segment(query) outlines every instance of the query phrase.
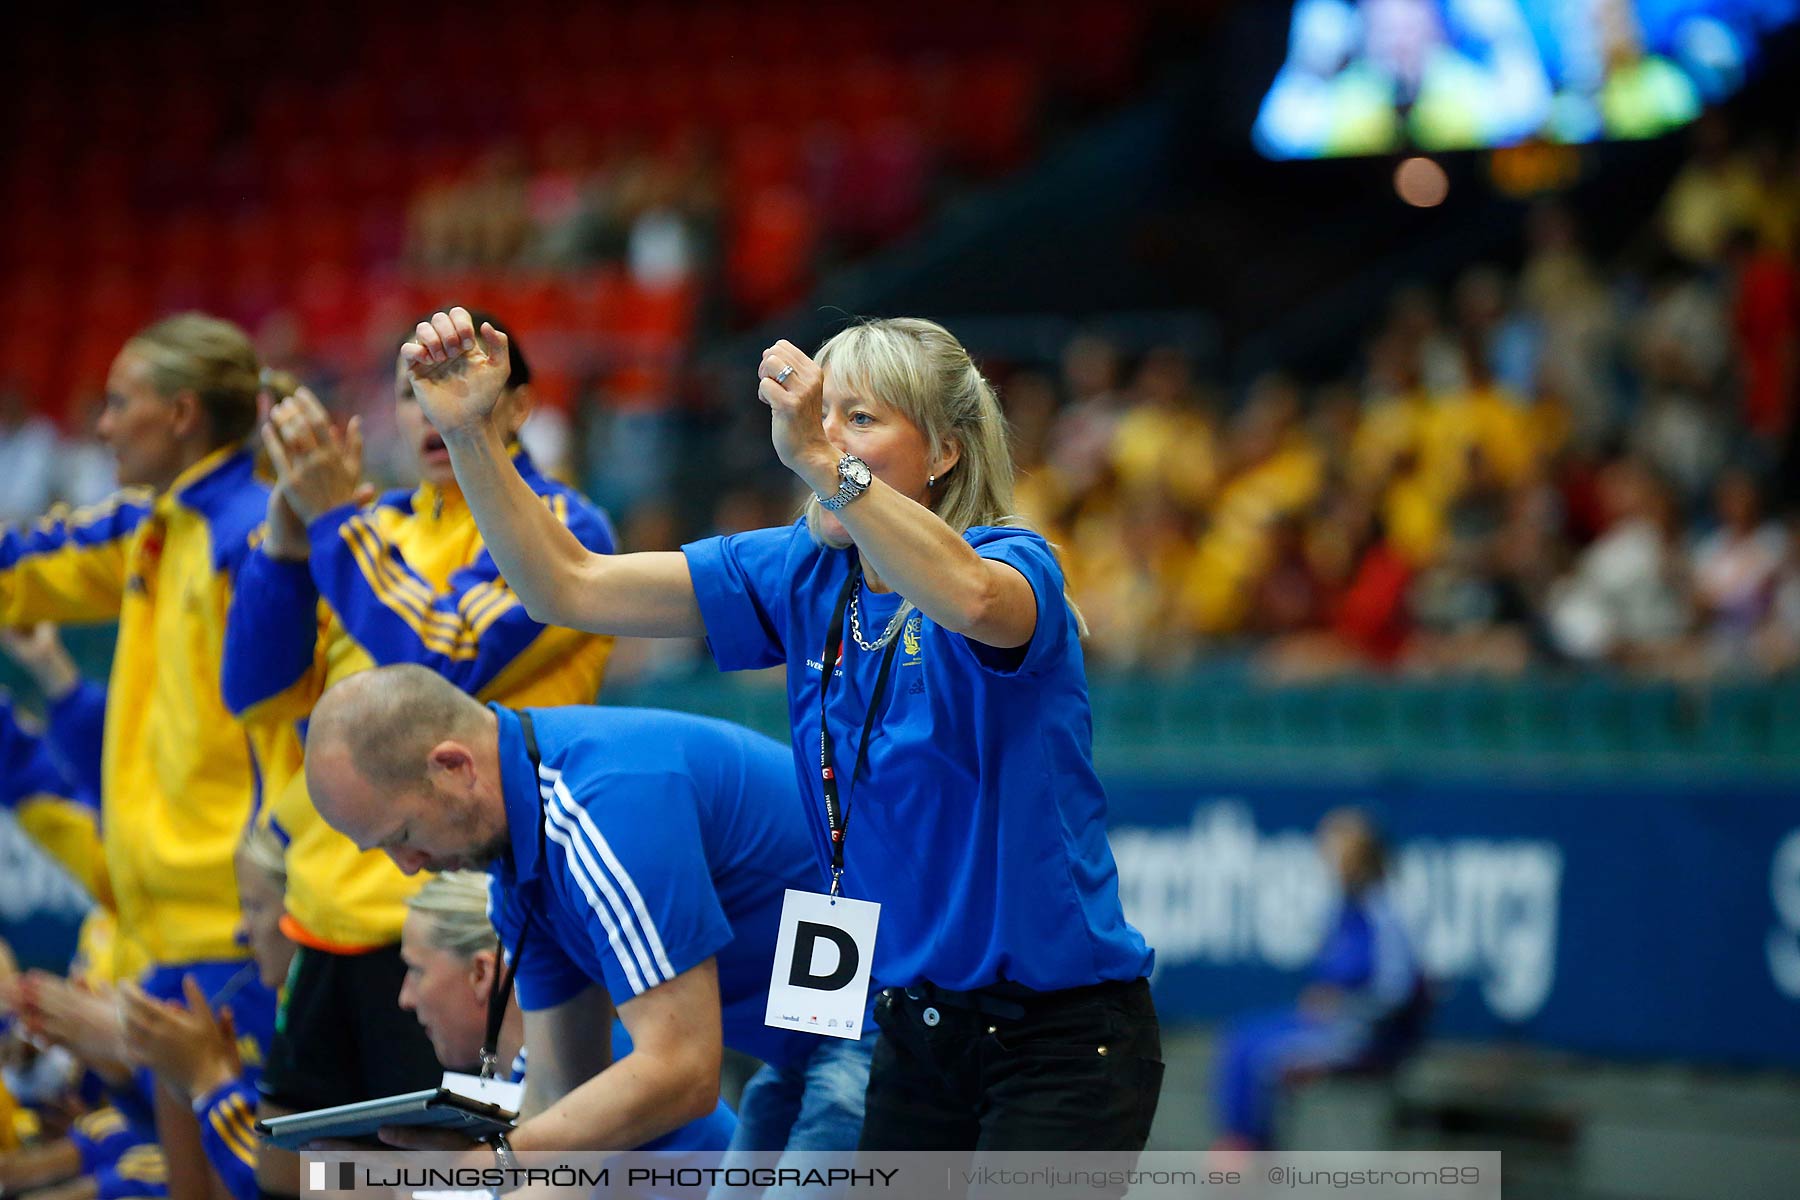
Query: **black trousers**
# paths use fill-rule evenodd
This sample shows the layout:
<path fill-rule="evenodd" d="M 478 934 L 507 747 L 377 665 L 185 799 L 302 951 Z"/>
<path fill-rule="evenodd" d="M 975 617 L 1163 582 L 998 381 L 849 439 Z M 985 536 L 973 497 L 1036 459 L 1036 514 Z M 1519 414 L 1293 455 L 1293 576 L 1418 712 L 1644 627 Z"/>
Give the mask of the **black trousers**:
<path fill-rule="evenodd" d="M 924 987 L 884 990 L 874 1012 L 882 1034 L 874 1051 L 860 1148 L 866 1150 L 1009 1151 L 1142 1151 L 1149 1134 L 1162 1083 L 1160 1029 L 1146 980 L 1043 993 L 1007 993 L 985 1011 L 968 1005 L 968 997 Z"/>
<path fill-rule="evenodd" d="M 444 1074 L 427 1035 L 413 1014 L 398 1007 L 398 994 L 406 972 L 397 943 L 358 955 L 340 955 L 302 946 L 297 952 L 259 1089 L 265 1100 L 291 1111 L 304 1111 L 436 1087 Z"/>

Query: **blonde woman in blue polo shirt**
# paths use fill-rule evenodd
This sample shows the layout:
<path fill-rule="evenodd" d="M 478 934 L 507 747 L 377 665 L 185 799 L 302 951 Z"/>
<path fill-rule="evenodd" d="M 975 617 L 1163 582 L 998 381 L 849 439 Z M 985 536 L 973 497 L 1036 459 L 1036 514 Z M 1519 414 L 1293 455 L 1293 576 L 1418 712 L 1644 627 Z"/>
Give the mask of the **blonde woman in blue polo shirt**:
<path fill-rule="evenodd" d="M 797 779 L 810 812 L 824 887 L 840 869 L 842 894 L 881 905 L 873 968 L 882 1034 L 870 1076 L 863 1149 L 1142 1149 L 1162 1077 L 1159 1029 L 1146 983 L 1154 956 L 1123 916 L 1105 828 L 1105 796 L 1092 766 L 1091 726 L 1078 620 L 1052 547 L 1011 515 L 1013 471 L 996 396 L 954 336 L 928 320 L 879 320 L 847 327 L 811 357 L 784 340 L 765 351 L 757 373 L 777 455 L 814 493 L 795 525 L 693 543 L 679 552 L 593 555 L 556 523 L 512 467 L 491 412 L 506 374 L 506 338 L 456 308 L 419 326 L 404 352 L 425 410 L 442 435 L 491 554 L 536 619 L 619 636 L 706 636 L 722 670 L 786 665 Z"/>

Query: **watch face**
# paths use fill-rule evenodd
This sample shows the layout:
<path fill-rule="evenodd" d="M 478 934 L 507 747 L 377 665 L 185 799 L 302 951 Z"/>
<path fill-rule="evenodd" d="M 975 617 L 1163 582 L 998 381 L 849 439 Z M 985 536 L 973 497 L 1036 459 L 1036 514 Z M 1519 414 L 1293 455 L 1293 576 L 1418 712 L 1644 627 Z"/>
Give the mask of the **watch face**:
<path fill-rule="evenodd" d="M 869 467 L 861 459 L 851 458 L 844 466 L 843 476 L 858 488 L 867 488 L 873 479 Z"/>

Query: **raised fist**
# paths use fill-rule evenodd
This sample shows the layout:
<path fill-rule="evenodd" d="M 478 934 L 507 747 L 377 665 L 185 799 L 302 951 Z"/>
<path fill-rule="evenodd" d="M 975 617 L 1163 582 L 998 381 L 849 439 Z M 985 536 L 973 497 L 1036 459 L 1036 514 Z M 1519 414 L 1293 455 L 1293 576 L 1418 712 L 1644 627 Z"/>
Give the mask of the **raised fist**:
<path fill-rule="evenodd" d="M 431 424 L 446 437 L 481 426 L 492 418 L 510 372 L 509 347 L 507 336 L 485 321 L 478 334 L 466 309 L 459 306 L 417 325 L 413 339 L 401 346 L 401 355 L 412 377 L 414 392 Z"/>

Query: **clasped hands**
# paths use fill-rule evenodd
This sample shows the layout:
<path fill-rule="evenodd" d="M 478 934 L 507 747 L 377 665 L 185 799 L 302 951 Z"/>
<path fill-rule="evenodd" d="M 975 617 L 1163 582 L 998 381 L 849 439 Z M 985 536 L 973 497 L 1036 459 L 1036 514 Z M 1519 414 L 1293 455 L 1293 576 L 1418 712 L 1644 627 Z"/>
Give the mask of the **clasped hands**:
<path fill-rule="evenodd" d="M 7 982 L 5 1001 L 16 1010 L 27 1032 L 41 1041 L 65 1047 L 115 1083 L 129 1078 L 129 1064 L 144 1065 L 188 1100 L 200 1096 L 240 1077 L 242 1070 L 233 1015 L 229 1007 L 214 1012 L 203 989 L 191 975 L 182 979 L 186 1005 L 150 997 L 135 982 L 123 981 L 115 991 L 93 991 L 75 982 L 34 970 Z"/>
<path fill-rule="evenodd" d="M 191 975 L 183 978 L 186 1006 L 153 998 L 131 981 L 119 986 L 119 1008 L 125 1044 L 133 1060 L 146 1066 L 190 1102 L 238 1078 L 243 1073 L 234 1019 L 230 1007 L 222 1007 L 216 1015 L 197 980 Z"/>
<path fill-rule="evenodd" d="M 277 478 L 269 499 L 265 552 L 277 559 L 304 560 L 310 554 L 306 527 L 320 515 L 347 504 L 372 500 L 374 490 L 363 481 L 363 447 L 361 417 L 352 417 L 342 431 L 333 425 L 322 403 L 309 389 L 301 387 L 291 396 L 274 403 L 261 427 L 261 438 Z"/>

